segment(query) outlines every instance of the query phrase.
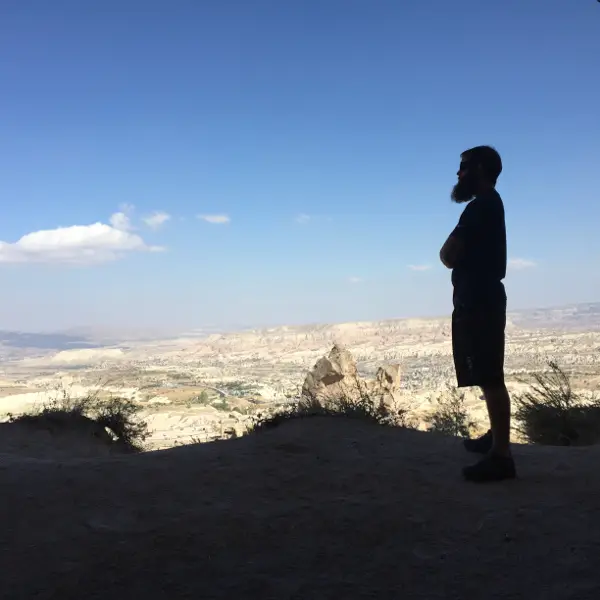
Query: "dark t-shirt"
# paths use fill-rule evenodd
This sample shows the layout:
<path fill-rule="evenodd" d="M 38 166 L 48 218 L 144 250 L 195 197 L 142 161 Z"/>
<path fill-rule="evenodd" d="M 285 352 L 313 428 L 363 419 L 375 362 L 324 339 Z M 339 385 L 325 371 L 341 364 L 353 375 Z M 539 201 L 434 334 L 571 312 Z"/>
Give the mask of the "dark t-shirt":
<path fill-rule="evenodd" d="M 461 238 L 464 244 L 465 251 L 461 260 L 452 271 L 452 282 L 454 287 L 455 305 L 458 300 L 461 304 L 498 305 L 507 303 L 502 281 L 506 275 L 507 252 L 506 243 L 505 215 L 503 202 L 496 190 L 492 189 L 484 194 L 478 196 L 467 204 L 452 235 Z"/>

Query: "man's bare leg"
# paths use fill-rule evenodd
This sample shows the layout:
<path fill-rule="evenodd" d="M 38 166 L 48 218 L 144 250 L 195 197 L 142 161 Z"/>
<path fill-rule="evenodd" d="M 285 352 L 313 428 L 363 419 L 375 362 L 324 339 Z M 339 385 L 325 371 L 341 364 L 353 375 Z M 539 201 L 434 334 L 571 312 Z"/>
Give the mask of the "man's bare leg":
<path fill-rule="evenodd" d="M 491 452 L 493 455 L 511 457 L 510 444 L 510 423 L 511 419 L 510 402 L 510 397 L 507 389 L 504 383 L 493 386 L 488 386 L 482 389 L 486 402 L 493 438 L 493 444 Z"/>
<path fill-rule="evenodd" d="M 510 399 L 506 386 L 502 383 L 497 385 L 482 388 L 486 401 L 491 424 L 492 440 L 488 438 L 484 440 L 482 445 L 492 444 L 488 454 L 476 464 L 463 468 L 463 474 L 466 480 L 480 483 L 512 479 L 516 478 L 516 471 L 510 448 Z"/>

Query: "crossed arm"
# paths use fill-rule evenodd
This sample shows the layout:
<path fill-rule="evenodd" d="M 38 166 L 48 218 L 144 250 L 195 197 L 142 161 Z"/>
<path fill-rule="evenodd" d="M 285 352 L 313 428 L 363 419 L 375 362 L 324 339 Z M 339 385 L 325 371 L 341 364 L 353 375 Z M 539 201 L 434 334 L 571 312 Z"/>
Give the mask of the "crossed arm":
<path fill-rule="evenodd" d="M 450 235 L 445 242 L 442 247 L 439 254 L 441 262 L 449 269 L 453 269 L 462 258 L 465 249 L 463 240 L 456 235 L 450 234 Z"/>
<path fill-rule="evenodd" d="M 439 254 L 441 262 L 449 269 L 454 269 L 464 258 L 467 251 L 471 252 L 473 247 L 479 246 L 480 232 L 489 230 L 486 206 L 477 200 L 473 200 L 467 206 L 463 212 L 456 227 L 450 234 L 442 247 Z"/>

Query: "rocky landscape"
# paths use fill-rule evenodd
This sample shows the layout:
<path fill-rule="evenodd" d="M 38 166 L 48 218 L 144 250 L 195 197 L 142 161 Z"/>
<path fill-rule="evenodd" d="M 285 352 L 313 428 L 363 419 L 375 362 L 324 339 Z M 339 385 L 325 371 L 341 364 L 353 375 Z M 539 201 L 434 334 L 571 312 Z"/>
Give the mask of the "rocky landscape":
<path fill-rule="evenodd" d="M 1 402 L 4 412 L 26 412 L 56 396 L 97 394 L 100 399 L 120 394 L 140 405 L 153 430 L 147 452 L 133 455 L 117 450 L 100 423 L 82 419 L 74 429 L 51 423 L 36 429 L 27 421 L 0 423 L 0 481 L 5 509 L 5 524 L 0 530 L 3 566 L 0 575 L 0 598 L 46 600 L 114 597 L 176 600 L 185 598 L 244 599 L 481 598 L 595 599 L 600 589 L 596 566 L 600 553 L 597 501 L 600 485 L 597 475 L 598 447 L 566 448 L 515 444 L 513 450 L 518 469 L 518 480 L 482 487 L 467 484 L 460 478 L 460 467 L 473 461 L 456 438 L 342 417 L 316 417 L 288 420 L 234 439 L 213 440 L 230 437 L 258 412 L 271 412 L 301 394 L 327 399 L 366 394 L 389 407 L 410 405 L 417 418 L 426 415 L 435 396 L 452 380 L 448 323 L 447 319 L 294 327 L 204 336 L 124 341 L 108 346 L 57 349 L 22 347 L 2 364 Z M 593 324 L 575 328 L 567 319 L 542 326 L 513 319 L 509 327 L 508 372 L 512 388 L 552 357 L 565 366 L 578 390 L 596 391 L 599 374 L 597 361 L 600 333 Z M 473 391 L 467 402 L 473 416 L 482 420 L 482 404 Z"/>
<path fill-rule="evenodd" d="M 320 325 L 288 326 L 223 333 L 201 332 L 150 339 L 139 332 L 119 341 L 116 335 L 30 334 L 3 332 L 0 353 L 0 415 L 23 413 L 62 393 L 78 396 L 96 392 L 100 397 L 123 396 L 139 402 L 151 431 L 148 448 L 163 448 L 195 441 L 206 441 L 244 433 L 253 415 L 276 410 L 312 386 L 318 391 L 329 379 L 344 378 L 329 390 L 356 385 L 357 376 L 374 393 L 397 405 L 409 406 L 419 421 L 428 414 L 437 396 L 454 384 L 449 317 L 437 319 L 412 319 Z M 600 385 L 600 303 L 508 313 L 506 370 L 509 387 L 514 394 L 525 388 L 528 374 L 544 369 L 548 358 L 555 359 L 568 371 L 576 388 L 592 392 Z M 466 400 L 471 416 L 477 425 L 485 424 L 485 409 L 475 390 L 468 390 Z M 328 356 L 335 346 L 346 353 L 332 362 Z"/>

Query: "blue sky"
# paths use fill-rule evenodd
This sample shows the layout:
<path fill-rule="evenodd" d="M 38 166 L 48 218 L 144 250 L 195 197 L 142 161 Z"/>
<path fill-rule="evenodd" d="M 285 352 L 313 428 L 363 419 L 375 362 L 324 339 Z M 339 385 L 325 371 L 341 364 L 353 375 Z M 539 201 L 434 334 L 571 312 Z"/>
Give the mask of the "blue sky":
<path fill-rule="evenodd" d="M 462 211 L 448 200 L 461 151 L 476 144 L 492 144 L 501 152 L 505 168 L 497 186 L 505 201 L 511 268 L 506 280 L 510 309 L 600 300 L 599 200 L 600 176 L 600 4 L 592 0 L 419 1 L 375 0 L 68 1 L 4 0 L 0 7 L 0 194 L 3 209 L 0 221 L 0 328 L 55 329 L 76 325 L 120 325 L 186 327 L 357 320 L 450 314 L 451 304 L 450 274 L 438 261 L 438 250 Z"/>

